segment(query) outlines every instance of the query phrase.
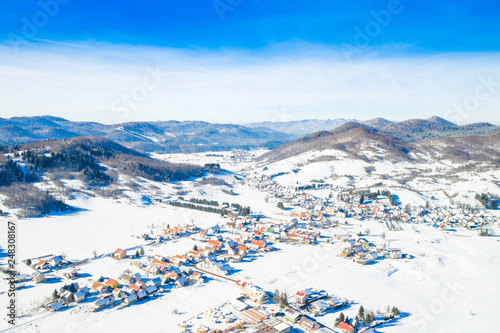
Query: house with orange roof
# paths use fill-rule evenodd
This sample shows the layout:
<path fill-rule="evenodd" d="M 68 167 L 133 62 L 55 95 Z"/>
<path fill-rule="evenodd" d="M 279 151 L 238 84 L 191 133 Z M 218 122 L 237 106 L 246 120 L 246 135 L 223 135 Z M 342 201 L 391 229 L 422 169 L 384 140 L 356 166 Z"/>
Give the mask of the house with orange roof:
<path fill-rule="evenodd" d="M 202 283 L 204 282 L 204 278 L 202 274 L 199 272 L 194 272 L 192 273 L 190 278 L 195 281 L 201 282 Z"/>
<path fill-rule="evenodd" d="M 107 291 L 107 288 L 102 284 L 98 282 L 94 282 L 94 283 L 91 288 L 92 290 L 96 292 L 103 293 Z"/>
<path fill-rule="evenodd" d="M 187 225 L 186 228 L 188 231 L 192 232 L 196 230 L 198 228 L 194 225 Z"/>
<path fill-rule="evenodd" d="M 119 299 L 122 298 L 123 294 L 123 291 L 117 287 L 113 289 L 112 294 L 115 298 L 115 299 Z"/>
<path fill-rule="evenodd" d="M 188 260 L 185 256 L 180 255 L 176 255 L 175 258 L 178 259 L 181 264 L 185 264 Z"/>
<path fill-rule="evenodd" d="M 39 269 L 37 270 L 44 269 L 45 269 L 49 267 L 49 263 L 48 262 L 44 260 L 40 260 L 37 264 L 34 265 L 34 268 Z"/>
<path fill-rule="evenodd" d="M 207 240 L 207 242 L 209 245 L 217 250 L 220 250 L 222 247 L 222 243 L 219 241 L 211 239 Z"/>
<path fill-rule="evenodd" d="M 192 250 L 188 252 L 187 257 L 192 259 L 195 260 L 200 260 L 203 256 L 204 249 L 200 249 L 199 251 L 194 251 Z"/>
<path fill-rule="evenodd" d="M 110 278 L 105 282 L 105 286 L 109 288 L 113 289 L 119 286 L 119 285 L 118 281 L 117 281 L 113 279 Z"/>
<path fill-rule="evenodd" d="M 129 285 L 129 289 L 130 293 L 136 293 L 140 291 L 141 289 L 142 288 L 138 285 L 134 283 L 134 284 Z"/>
<path fill-rule="evenodd" d="M 242 255 L 240 254 L 244 253 L 246 254 L 248 251 L 248 247 L 244 245 L 241 245 L 241 244 L 237 246 L 238 254 Z"/>
<path fill-rule="evenodd" d="M 166 260 L 166 258 L 162 255 L 157 254 L 154 256 L 154 260 L 156 261 L 165 262 Z"/>
<path fill-rule="evenodd" d="M 247 246 L 250 248 L 254 250 L 266 251 L 269 250 L 268 245 L 264 240 L 254 240 Z"/>

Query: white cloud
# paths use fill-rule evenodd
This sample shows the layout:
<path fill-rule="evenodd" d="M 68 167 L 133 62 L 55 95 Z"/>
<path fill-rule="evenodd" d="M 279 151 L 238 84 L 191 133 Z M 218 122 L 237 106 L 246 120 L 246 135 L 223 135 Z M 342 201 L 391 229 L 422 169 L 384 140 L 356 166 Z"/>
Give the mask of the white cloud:
<path fill-rule="evenodd" d="M 339 52 L 314 46 L 305 51 L 303 45 L 296 53 L 292 47 L 256 51 L 240 50 L 211 51 L 203 50 L 182 50 L 97 44 L 54 45 L 44 43 L 15 52 L 7 47 L 0 47 L 0 86 L 1 116 L 49 114 L 76 120 L 88 120 L 112 123 L 135 120 L 202 120 L 220 122 L 274 121 L 311 118 L 331 118 L 340 117 L 366 119 L 380 116 L 396 120 L 427 117 L 437 115 L 462 123 L 485 121 L 500 123 L 500 86 L 495 87 L 488 97 L 480 100 L 477 105 L 468 105 L 461 114 L 449 112 L 455 104 L 471 103 L 481 79 L 491 78 L 500 84 L 500 57 L 496 54 L 445 54 L 431 55 L 396 53 L 392 55 L 378 55 L 374 52 L 362 58 L 345 61 Z M 141 89 L 149 74 L 148 69 L 158 68 L 165 73 L 154 89 Z M 139 99 L 124 110 L 123 96 L 134 92 Z"/>

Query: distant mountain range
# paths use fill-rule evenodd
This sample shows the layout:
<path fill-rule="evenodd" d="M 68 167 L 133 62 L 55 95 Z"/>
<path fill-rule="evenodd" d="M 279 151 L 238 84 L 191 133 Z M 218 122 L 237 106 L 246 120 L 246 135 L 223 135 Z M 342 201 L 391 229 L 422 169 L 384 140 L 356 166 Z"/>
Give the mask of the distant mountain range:
<path fill-rule="evenodd" d="M 315 120 L 315 119 L 296 121 L 282 122 L 266 122 L 247 124 L 246 126 L 257 128 L 262 127 L 279 131 L 289 134 L 298 138 L 314 133 L 322 131 L 328 131 L 334 133 L 338 133 L 355 128 L 362 127 L 383 133 L 389 134 L 401 140 L 409 142 L 415 142 L 429 139 L 447 137 L 457 137 L 475 135 L 486 135 L 498 132 L 500 127 L 487 123 L 478 123 L 460 126 L 439 117 L 435 116 L 428 119 L 415 119 L 398 122 L 394 122 L 383 118 L 376 118 L 365 121 L 350 119 L 339 118 L 331 120 Z"/>
<path fill-rule="evenodd" d="M 487 123 L 479 123 L 460 126 L 438 117 L 433 117 L 425 120 L 417 119 L 395 122 L 382 118 L 377 118 L 365 121 L 340 118 L 336 119 L 320 120 L 313 119 L 287 122 L 263 122 L 244 125 L 211 123 L 199 121 L 182 121 L 132 122 L 120 124 L 108 125 L 92 122 L 74 122 L 61 118 L 50 116 L 37 116 L 35 117 L 15 117 L 8 119 L 0 118 L 0 145 L 22 144 L 44 140 L 59 140 L 82 136 L 101 136 L 135 150 L 145 153 L 149 152 L 168 153 L 215 151 L 229 150 L 233 148 L 249 149 L 254 148 L 262 148 L 273 149 L 293 140 L 318 132 L 327 132 L 331 134 L 339 134 L 355 128 L 364 128 L 380 134 L 387 134 L 396 139 L 406 142 L 410 142 L 449 137 L 480 136 L 500 132 L 500 127 Z"/>
<path fill-rule="evenodd" d="M 15 117 L 8 119 L 0 118 L 0 144 L 6 145 L 21 144 L 43 140 L 58 140 L 81 136 L 102 136 L 125 146 L 141 152 L 167 152 L 171 153 L 188 152 L 229 150 L 233 148 L 274 148 L 295 138 L 291 135 L 266 128 L 252 128 L 240 125 L 210 123 L 198 121 L 184 121 L 132 122 L 112 125 L 108 125 L 92 122 L 74 122 L 61 118 L 49 116 L 38 116 L 34 117 Z"/>
<path fill-rule="evenodd" d="M 245 126 L 253 128 L 266 128 L 285 133 L 289 134 L 297 138 L 316 132 L 331 129 L 341 125 L 348 122 L 358 122 L 356 119 L 350 119 L 338 118 L 336 119 L 329 119 L 325 120 L 311 119 L 295 121 L 279 122 L 261 122 L 246 124 Z"/>

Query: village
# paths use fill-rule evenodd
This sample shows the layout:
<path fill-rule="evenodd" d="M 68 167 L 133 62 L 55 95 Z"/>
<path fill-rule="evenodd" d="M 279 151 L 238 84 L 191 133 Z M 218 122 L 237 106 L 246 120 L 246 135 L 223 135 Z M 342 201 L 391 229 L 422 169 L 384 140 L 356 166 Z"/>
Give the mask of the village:
<path fill-rule="evenodd" d="M 351 261 L 355 265 L 372 265 L 384 260 L 412 260 L 412 255 L 404 253 L 401 248 L 392 247 L 385 234 L 371 235 L 370 229 L 352 228 L 353 220 L 361 226 L 365 220 L 375 221 L 390 231 L 397 231 L 412 224 L 438 229 L 445 233 L 461 227 L 470 230 L 487 230 L 490 225 L 497 225 L 499 220 L 483 211 L 468 215 L 463 209 L 419 208 L 409 212 L 394 203 L 386 192 L 350 194 L 344 189 L 322 186 L 318 188 L 298 189 L 282 187 L 267 175 L 250 179 L 250 185 L 269 195 L 282 210 L 282 219 L 267 217 L 263 214 L 244 210 L 238 205 L 211 203 L 207 205 L 200 199 L 169 198 L 164 204 L 198 202 L 202 206 L 215 207 L 221 211 L 220 223 L 202 229 L 193 224 L 157 227 L 147 234 L 134 235 L 144 241 L 144 246 L 125 249 L 118 248 L 112 252 L 80 260 L 69 260 L 64 254 L 50 255 L 27 259 L 23 262 L 33 270 L 32 274 L 18 275 L 18 289 L 35 287 L 40 284 L 53 283 L 64 284 L 54 290 L 46 307 L 47 311 L 54 312 L 80 304 L 87 304 L 88 312 L 112 311 L 130 306 L 140 306 L 149 300 L 167 296 L 173 289 L 208 283 L 214 280 L 223 280 L 240 290 L 241 295 L 179 324 L 180 332 L 217 332 L 229 331 L 252 332 L 288 332 L 292 329 L 307 332 L 367 332 L 389 320 L 396 320 L 401 312 L 396 308 L 377 315 L 372 313 L 368 320 L 361 318 L 340 318 L 335 324 L 325 325 L 316 321 L 315 317 L 327 312 L 340 313 L 340 309 L 352 306 L 353 301 L 312 288 L 296 291 L 293 295 L 263 290 L 258 286 L 233 277 L 239 272 L 232 266 L 253 262 L 270 253 L 282 251 L 280 244 L 317 247 L 334 246 L 337 251 L 336 256 Z M 111 260 L 126 263 L 130 267 L 117 276 L 108 276 L 104 270 L 100 276 L 86 272 L 85 266 L 98 260 Z M 158 250 L 162 245 L 184 240 L 195 242 L 191 250 L 180 253 L 163 253 Z M 330 191 L 328 198 L 314 196 L 315 190 Z M 200 205 L 193 205 L 182 209 L 200 209 Z"/>

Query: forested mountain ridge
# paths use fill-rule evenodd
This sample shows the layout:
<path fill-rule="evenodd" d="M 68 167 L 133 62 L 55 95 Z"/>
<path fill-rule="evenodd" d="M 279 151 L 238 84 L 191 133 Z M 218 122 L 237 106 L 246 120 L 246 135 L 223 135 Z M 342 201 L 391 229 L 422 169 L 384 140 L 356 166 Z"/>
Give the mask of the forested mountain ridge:
<path fill-rule="evenodd" d="M 107 187 L 116 183 L 120 177 L 126 176 L 131 179 L 138 178 L 144 178 L 152 181 L 169 182 L 189 179 L 193 177 L 200 177 L 209 172 L 215 173 L 220 171 L 219 165 L 209 165 L 201 166 L 189 164 L 176 164 L 154 159 L 102 137 L 78 137 L 62 140 L 50 140 L 18 145 L 1 147 L 0 162 L 0 193 L 8 196 L 4 203 L 9 207 L 22 209 L 25 216 L 35 216 L 53 211 L 61 211 L 70 208 L 60 200 L 34 186 L 35 182 L 50 180 L 61 185 L 61 179 L 69 180 L 73 179 L 78 180 L 88 189 L 95 191 L 101 191 Z"/>

